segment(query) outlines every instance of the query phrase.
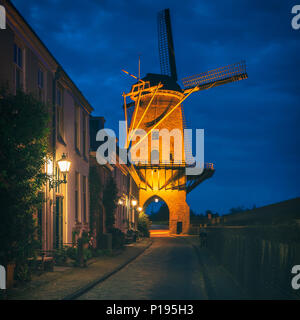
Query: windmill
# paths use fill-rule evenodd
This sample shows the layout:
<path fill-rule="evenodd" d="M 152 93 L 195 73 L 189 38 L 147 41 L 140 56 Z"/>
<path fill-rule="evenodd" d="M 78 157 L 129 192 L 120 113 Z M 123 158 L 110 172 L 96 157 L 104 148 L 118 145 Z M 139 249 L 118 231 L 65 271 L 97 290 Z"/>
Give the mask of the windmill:
<path fill-rule="evenodd" d="M 191 146 L 182 140 L 180 146 L 171 143 L 168 161 L 163 161 L 161 155 L 165 151 L 160 142 L 157 130 L 167 129 L 170 131 L 176 128 L 182 132 L 186 128 L 182 103 L 193 93 L 228 83 L 246 79 L 247 75 L 245 62 L 240 62 L 198 74 L 182 78 L 183 88 L 177 82 L 177 74 L 169 8 L 159 12 L 157 17 L 158 29 L 158 43 L 161 74 L 148 73 L 142 79 L 131 74 L 124 70 L 123 71 L 137 80 L 128 93 L 123 93 L 127 138 L 124 148 L 136 149 L 144 141 L 148 141 L 148 145 L 157 145 L 157 150 L 148 149 L 145 161 L 134 162 L 132 175 L 138 177 L 140 197 L 140 205 L 142 206 L 155 196 L 164 200 L 168 205 L 170 217 L 169 225 L 171 233 L 187 233 L 189 226 L 189 208 L 186 202 L 186 195 L 203 181 L 214 174 L 213 164 L 205 164 L 205 168 L 200 175 L 187 176 L 184 169 L 190 164 Z M 182 161 L 177 163 L 173 158 L 178 148 L 182 155 Z M 135 134 L 142 128 L 146 134 L 141 136 L 139 140 L 134 140 Z"/>

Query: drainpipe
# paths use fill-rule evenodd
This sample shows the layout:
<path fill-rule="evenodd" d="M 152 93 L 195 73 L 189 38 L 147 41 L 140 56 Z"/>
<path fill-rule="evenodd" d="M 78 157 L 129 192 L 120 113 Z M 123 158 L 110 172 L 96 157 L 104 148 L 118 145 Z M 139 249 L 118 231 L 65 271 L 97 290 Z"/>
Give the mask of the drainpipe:
<path fill-rule="evenodd" d="M 57 79 L 58 80 L 60 76 L 60 67 L 57 67 L 57 69 L 55 73 L 53 81 L 52 94 L 52 146 L 53 168 L 53 174 L 55 177 L 56 169 L 56 147 L 57 127 L 56 106 Z M 54 218 L 56 210 L 56 189 L 54 186 L 53 190 L 53 194 L 52 213 L 52 219 L 51 223 L 52 227 L 52 238 L 53 236 L 52 243 L 53 249 L 54 249 L 56 241 L 55 237 L 54 236 Z"/>

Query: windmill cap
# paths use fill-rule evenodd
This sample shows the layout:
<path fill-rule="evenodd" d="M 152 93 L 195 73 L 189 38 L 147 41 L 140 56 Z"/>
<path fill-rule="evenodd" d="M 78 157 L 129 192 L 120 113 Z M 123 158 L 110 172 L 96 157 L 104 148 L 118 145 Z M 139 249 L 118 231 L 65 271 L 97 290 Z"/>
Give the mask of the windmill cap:
<path fill-rule="evenodd" d="M 141 79 L 144 81 L 149 81 L 151 86 L 154 86 L 159 84 L 160 81 L 163 85 L 163 90 L 170 90 L 182 92 L 182 90 L 181 88 L 175 80 L 171 77 L 167 75 L 156 74 L 152 73 L 148 73 L 144 78 Z"/>

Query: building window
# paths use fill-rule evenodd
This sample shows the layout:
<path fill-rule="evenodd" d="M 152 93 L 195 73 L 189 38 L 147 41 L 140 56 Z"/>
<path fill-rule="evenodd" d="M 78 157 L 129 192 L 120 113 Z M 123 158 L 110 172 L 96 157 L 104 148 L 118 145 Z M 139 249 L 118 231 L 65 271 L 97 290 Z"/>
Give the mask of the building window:
<path fill-rule="evenodd" d="M 79 213 L 79 180 L 80 176 L 79 178 L 79 173 L 77 172 L 75 172 L 75 220 L 78 221 Z"/>
<path fill-rule="evenodd" d="M 80 152 L 80 119 L 80 107 L 77 105 L 75 105 L 75 127 L 74 125 L 75 131 L 74 135 L 75 141 L 75 149 L 79 154 Z"/>
<path fill-rule="evenodd" d="M 39 67 L 38 72 L 38 87 L 41 89 L 43 89 L 44 85 L 44 73 Z"/>
<path fill-rule="evenodd" d="M 85 158 L 87 154 L 86 145 L 86 116 L 83 112 L 82 116 L 83 128 L 83 155 Z"/>
<path fill-rule="evenodd" d="M 57 90 L 56 102 L 57 106 L 57 128 L 58 138 L 64 139 L 64 117 L 63 98 L 63 89 L 60 87 L 58 87 Z"/>
<path fill-rule="evenodd" d="M 38 79 L 37 83 L 38 87 L 38 97 L 40 101 L 44 101 L 44 72 L 40 67 L 38 70 Z"/>
<path fill-rule="evenodd" d="M 17 90 L 23 88 L 23 51 L 18 45 L 14 44 L 14 52 L 15 76 L 15 87 Z"/>
<path fill-rule="evenodd" d="M 83 204 L 83 222 L 86 222 L 86 218 L 87 216 L 86 212 L 87 198 L 86 200 L 87 192 L 86 194 L 87 186 L 87 180 L 86 176 L 83 176 L 83 181 L 82 179 L 83 186 L 82 190 L 83 190 L 82 194 Z"/>

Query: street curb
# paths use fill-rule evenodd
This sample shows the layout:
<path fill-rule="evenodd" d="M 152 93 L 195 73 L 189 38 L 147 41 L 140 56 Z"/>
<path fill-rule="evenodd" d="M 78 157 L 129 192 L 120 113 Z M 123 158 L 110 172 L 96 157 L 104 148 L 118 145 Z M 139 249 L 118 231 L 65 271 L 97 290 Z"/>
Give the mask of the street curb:
<path fill-rule="evenodd" d="M 60 300 L 74 300 L 85 293 L 92 289 L 95 286 L 104 281 L 122 269 L 141 255 L 147 249 L 153 244 L 153 240 L 151 240 L 149 244 L 140 252 L 135 255 L 131 258 L 116 268 L 114 270 L 107 273 L 103 276 L 98 279 L 91 282 L 73 293 L 69 294 Z"/>

